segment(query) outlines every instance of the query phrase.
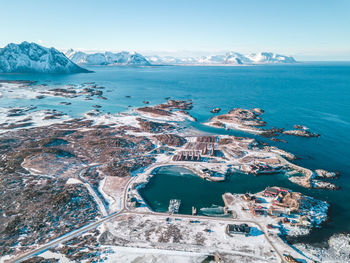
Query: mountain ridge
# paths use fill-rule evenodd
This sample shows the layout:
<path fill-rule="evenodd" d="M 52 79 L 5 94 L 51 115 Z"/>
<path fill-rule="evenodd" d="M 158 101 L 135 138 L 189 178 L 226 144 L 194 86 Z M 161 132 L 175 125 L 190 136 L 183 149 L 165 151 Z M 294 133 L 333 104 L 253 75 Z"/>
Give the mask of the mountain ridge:
<path fill-rule="evenodd" d="M 133 52 L 124 51 L 115 53 L 107 51 L 106 52 L 88 53 L 80 51 L 76 51 L 72 49 L 70 49 L 64 54 L 75 63 L 82 65 L 132 65 L 149 66 L 151 65 L 147 59 L 139 53 Z"/>
<path fill-rule="evenodd" d="M 270 52 L 250 53 L 251 54 L 244 55 L 240 53 L 231 51 L 226 53 L 225 55 L 213 55 L 197 57 L 187 57 L 181 58 L 173 56 L 145 56 L 152 64 L 166 65 L 164 64 L 177 65 L 246 65 L 269 64 L 286 64 L 297 63 L 293 57 Z"/>
<path fill-rule="evenodd" d="M 63 53 L 52 47 L 50 48 L 44 47 L 35 43 L 30 43 L 25 41 L 19 44 L 11 43 L 0 49 L 0 73 L 62 73 L 66 74 L 73 73 L 88 73 L 89 71 L 77 65 L 65 56 Z"/>

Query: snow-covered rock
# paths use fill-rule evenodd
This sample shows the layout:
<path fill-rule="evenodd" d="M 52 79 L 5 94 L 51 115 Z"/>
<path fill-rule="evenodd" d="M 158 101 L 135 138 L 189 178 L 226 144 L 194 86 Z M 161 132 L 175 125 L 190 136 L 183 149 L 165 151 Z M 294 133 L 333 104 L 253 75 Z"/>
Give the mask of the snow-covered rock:
<path fill-rule="evenodd" d="M 66 52 L 66 56 L 74 62 L 78 64 L 85 65 L 141 65 L 146 66 L 150 65 L 149 61 L 142 55 L 135 52 L 126 52 L 126 51 L 115 53 L 110 52 L 98 53 L 87 53 L 70 49 Z"/>
<path fill-rule="evenodd" d="M 145 57 L 153 64 L 157 65 L 241 65 L 264 64 L 268 64 L 291 63 L 296 63 L 293 57 L 268 52 L 256 53 L 245 55 L 235 52 L 228 52 L 224 55 L 216 55 L 196 57 L 181 57 L 165 56 L 163 57 L 154 55 Z"/>
<path fill-rule="evenodd" d="M 23 42 L 20 44 L 11 43 L 0 49 L 0 73 L 23 73 L 27 72 L 46 73 L 72 73 L 89 72 L 89 71 L 80 67 L 74 63 L 63 54 L 54 48 L 47 48 L 34 43 Z"/>

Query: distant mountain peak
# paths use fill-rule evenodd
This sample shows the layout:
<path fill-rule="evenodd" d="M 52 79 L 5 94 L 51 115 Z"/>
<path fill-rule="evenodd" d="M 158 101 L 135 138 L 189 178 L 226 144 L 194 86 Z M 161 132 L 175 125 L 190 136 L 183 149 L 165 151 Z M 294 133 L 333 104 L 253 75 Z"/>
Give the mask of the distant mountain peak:
<path fill-rule="evenodd" d="M 270 52 L 253 53 L 246 55 L 233 51 L 229 51 L 224 55 L 214 55 L 198 57 L 192 57 L 180 58 L 168 56 L 163 57 L 154 55 L 145 57 L 152 63 L 155 64 L 161 64 L 194 65 L 246 65 L 263 64 L 296 63 L 293 57 L 278 54 Z"/>
<path fill-rule="evenodd" d="M 74 73 L 89 72 L 89 71 L 80 67 L 67 58 L 63 53 L 52 47 L 48 48 L 42 46 L 35 43 L 30 43 L 25 41 L 19 44 L 11 43 L 0 49 L 0 72 L 5 73 L 22 73 L 26 72 L 47 73 Z"/>
<path fill-rule="evenodd" d="M 258 53 L 254 53 L 247 55 L 247 57 L 256 63 L 294 63 L 296 62 L 294 58 L 290 56 L 287 56 L 274 53 L 270 52 L 262 52 Z"/>
<path fill-rule="evenodd" d="M 87 53 L 80 51 L 75 51 L 71 49 L 64 54 L 74 62 L 81 65 L 138 65 L 147 66 L 151 65 L 147 59 L 139 53 L 133 52 L 124 51 L 115 53 L 107 51 L 103 53 Z"/>

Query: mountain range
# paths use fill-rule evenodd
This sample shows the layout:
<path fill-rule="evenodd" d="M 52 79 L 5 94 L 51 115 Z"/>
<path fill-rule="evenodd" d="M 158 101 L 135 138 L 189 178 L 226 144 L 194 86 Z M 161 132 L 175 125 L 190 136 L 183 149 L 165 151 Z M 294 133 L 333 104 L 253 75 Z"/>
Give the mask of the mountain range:
<path fill-rule="evenodd" d="M 35 43 L 23 42 L 19 44 L 11 43 L 0 49 L 0 73 L 23 73 L 27 72 L 44 73 L 74 73 L 91 72 L 77 65 L 92 66 L 96 65 L 139 66 L 164 65 L 244 65 L 267 64 L 296 63 L 293 57 L 269 52 L 253 53 L 245 55 L 235 52 L 229 52 L 224 55 L 216 55 L 196 57 L 151 56 L 144 56 L 138 53 L 124 51 L 115 53 L 111 52 L 87 53 L 70 49 L 65 54 L 54 48 L 47 48 Z"/>
<path fill-rule="evenodd" d="M 75 51 L 71 49 L 64 54 L 75 63 L 82 65 L 136 65 L 149 66 L 151 65 L 147 59 L 142 55 L 135 52 L 130 52 L 124 51 L 116 53 L 109 52 L 99 53 L 85 53 L 81 51 Z"/>
<path fill-rule="evenodd" d="M 295 59 L 292 57 L 269 52 L 253 53 L 246 55 L 241 54 L 236 52 L 229 52 L 224 55 L 215 55 L 196 57 L 189 57 L 181 58 L 170 56 L 166 56 L 162 57 L 158 56 L 145 56 L 152 64 L 157 65 L 175 64 L 179 65 L 183 64 L 184 65 L 243 65 L 266 64 L 293 63 L 296 63 Z"/>

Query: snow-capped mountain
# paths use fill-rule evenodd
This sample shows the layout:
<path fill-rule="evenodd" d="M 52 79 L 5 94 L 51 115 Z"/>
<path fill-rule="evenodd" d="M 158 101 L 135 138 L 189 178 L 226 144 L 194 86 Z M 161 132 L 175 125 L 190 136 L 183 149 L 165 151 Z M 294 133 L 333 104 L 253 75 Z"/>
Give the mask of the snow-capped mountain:
<path fill-rule="evenodd" d="M 213 55 L 209 56 L 203 56 L 197 59 L 198 62 L 204 64 L 212 64 L 221 63 L 225 60 L 225 56 L 223 55 Z"/>
<path fill-rule="evenodd" d="M 259 53 L 253 53 L 246 56 L 249 59 L 254 63 L 260 63 L 264 64 L 269 63 L 294 63 L 296 62 L 293 57 L 281 55 L 279 54 L 268 52 L 263 52 Z"/>
<path fill-rule="evenodd" d="M 47 48 L 34 43 L 23 42 L 20 44 L 11 43 L 0 49 L 0 73 L 22 73 L 26 72 L 45 73 L 70 73 L 89 72 L 89 71 L 80 67 L 67 58 L 65 55 L 54 48 Z"/>
<path fill-rule="evenodd" d="M 151 64 L 158 65 L 163 65 L 186 64 L 194 64 L 198 63 L 198 58 L 190 57 L 180 58 L 182 57 L 164 56 L 153 55 L 151 56 L 146 56 L 146 58 Z"/>
<path fill-rule="evenodd" d="M 175 65 L 173 64 L 182 65 L 243 65 L 266 64 L 291 63 L 296 63 L 293 57 L 281 55 L 279 54 L 266 52 L 258 53 L 254 53 L 246 55 L 241 54 L 236 52 L 229 52 L 224 55 L 216 55 L 197 57 L 187 57 L 181 58 L 169 56 L 162 57 L 158 56 L 145 56 L 152 64 L 157 65 Z"/>
<path fill-rule="evenodd" d="M 225 57 L 224 62 L 224 64 L 233 64 L 240 65 L 247 64 L 251 64 L 252 62 L 248 57 L 239 53 L 235 52 L 228 52 Z"/>
<path fill-rule="evenodd" d="M 115 53 L 110 52 L 98 53 L 87 53 L 70 49 L 66 52 L 66 56 L 76 63 L 82 65 L 138 65 L 147 66 L 151 65 L 147 59 L 142 55 L 135 52 L 126 52 L 126 51 Z"/>

